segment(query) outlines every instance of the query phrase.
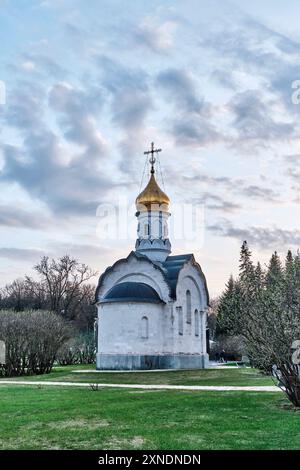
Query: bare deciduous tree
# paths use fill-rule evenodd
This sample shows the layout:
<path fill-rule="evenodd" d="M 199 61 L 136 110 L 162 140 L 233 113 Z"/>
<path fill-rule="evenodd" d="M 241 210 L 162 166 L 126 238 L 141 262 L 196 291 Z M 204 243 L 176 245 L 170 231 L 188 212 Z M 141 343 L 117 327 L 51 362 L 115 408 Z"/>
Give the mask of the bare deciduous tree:
<path fill-rule="evenodd" d="M 21 279 L 17 279 L 10 284 L 8 284 L 3 288 L 1 290 L 1 296 L 2 300 L 6 299 L 6 303 L 5 307 L 12 308 L 16 311 L 20 311 L 27 307 L 26 306 L 28 297 L 25 280 Z"/>
<path fill-rule="evenodd" d="M 95 286 L 87 282 L 97 273 L 90 269 L 87 265 L 81 264 L 76 260 L 67 255 L 57 260 L 45 257 L 34 267 L 41 279 L 34 279 L 28 276 L 23 279 L 17 279 L 0 290 L 0 309 L 12 309 L 15 311 L 21 311 L 25 309 L 42 310 L 51 310 L 70 320 L 82 331 L 89 330 L 93 328 L 95 313 L 95 308 L 93 305 Z"/>
<path fill-rule="evenodd" d="M 47 257 L 43 257 L 39 263 L 34 268 L 41 277 L 42 282 L 48 295 L 50 303 L 50 310 L 58 313 L 62 313 L 67 318 L 72 319 L 74 316 L 74 309 L 78 303 L 82 302 L 89 290 L 80 287 L 97 274 L 84 264 L 80 264 L 77 260 L 65 255 L 57 260 L 53 259 L 51 260 Z"/>

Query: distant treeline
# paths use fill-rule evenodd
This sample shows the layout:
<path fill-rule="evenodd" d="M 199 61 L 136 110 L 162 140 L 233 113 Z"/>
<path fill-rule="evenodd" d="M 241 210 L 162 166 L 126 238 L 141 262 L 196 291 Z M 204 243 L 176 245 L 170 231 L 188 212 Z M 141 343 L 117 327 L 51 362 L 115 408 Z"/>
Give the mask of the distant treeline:
<path fill-rule="evenodd" d="M 44 257 L 33 267 L 37 274 L 37 281 L 29 276 L 16 280 L 0 289 L 0 310 L 11 309 L 17 312 L 25 310 L 46 310 L 56 313 L 64 319 L 69 321 L 80 330 L 84 331 L 92 329 L 96 314 L 95 306 L 93 304 L 94 298 L 95 286 L 88 281 L 97 274 L 86 265 L 81 263 L 67 255 L 55 260 Z"/>

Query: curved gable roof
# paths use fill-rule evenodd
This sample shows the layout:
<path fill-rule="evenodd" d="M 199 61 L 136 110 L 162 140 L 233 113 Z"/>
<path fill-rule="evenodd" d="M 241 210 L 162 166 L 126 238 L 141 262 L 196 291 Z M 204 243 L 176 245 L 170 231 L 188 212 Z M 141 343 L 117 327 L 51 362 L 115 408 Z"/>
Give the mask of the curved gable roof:
<path fill-rule="evenodd" d="M 176 290 L 179 273 L 185 263 L 191 259 L 194 255 L 188 254 L 184 255 L 168 256 L 166 260 L 163 264 L 164 270 L 165 268 L 167 280 L 171 290 L 171 294 L 172 298 L 176 299 Z"/>
<path fill-rule="evenodd" d="M 193 254 L 184 254 L 182 255 L 168 256 L 166 260 L 163 264 L 164 269 L 166 270 L 166 274 L 167 280 L 171 290 L 171 297 L 176 299 L 176 290 L 179 274 L 185 263 L 191 261 L 198 271 L 204 282 L 204 285 L 207 298 L 207 302 L 209 305 L 209 296 L 206 279 L 204 274 L 200 266 L 196 261 Z"/>
<path fill-rule="evenodd" d="M 126 263 L 131 257 L 135 257 L 136 259 L 140 259 L 149 263 L 161 272 L 169 288 L 169 293 L 171 298 L 172 297 L 171 293 L 171 289 L 168 282 L 165 271 L 160 266 L 155 263 L 154 263 L 146 256 L 135 251 L 131 251 L 127 258 L 123 258 L 116 261 L 113 265 L 108 267 L 102 274 L 99 279 L 95 294 L 95 303 L 99 301 L 99 292 L 102 285 L 106 276 L 115 269 L 118 265 L 122 263 Z"/>
<path fill-rule="evenodd" d="M 123 258 L 115 262 L 112 266 L 108 267 L 100 277 L 99 280 L 95 295 L 95 303 L 98 302 L 99 291 L 106 276 L 108 274 L 120 263 L 128 261 L 131 256 L 146 261 L 150 263 L 157 269 L 161 272 L 163 276 L 169 287 L 170 297 L 175 300 L 176 298 L 176 290 L 179 274 L 184 265 L 188 262 L 190 262 L 195 266 L 203 280 L 206 294 L 207 298 L 207 302 L 209 305 L 209 296 L 206 279 L 204 274 L 199 264 L 196 262 L 193 254 L 186 254 L 180 255 L 168 256 L 165 262 L 161 264 L 161 266 L 155 263 L 146 256 L 141 254 L 136 251 L 132 251 L 127 258 Z"/>

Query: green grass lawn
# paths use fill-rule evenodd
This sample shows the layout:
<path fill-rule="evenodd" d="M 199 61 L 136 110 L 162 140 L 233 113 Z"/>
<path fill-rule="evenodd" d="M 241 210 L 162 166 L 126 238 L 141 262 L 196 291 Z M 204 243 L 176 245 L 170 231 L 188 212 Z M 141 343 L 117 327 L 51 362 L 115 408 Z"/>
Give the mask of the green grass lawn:
<path fill-rule="evenodd" d="M 148 391 L 104 389 L 95 392 L 88 389 L 64 387 L 10 386 L 2 385 L 0 389 L 0 449 L 186 449 L 300 449 L 300 413 L 293 411 L 284 396 L 276 393 L 248 392 L 216 392 Z"/>
<path fill-rule="evenodd" d="M 263 375 L 254 369 L 243 368 L 188 370 L 155 372 L 133 372 L 111 373 L 107 372 L 101 373 L 74 373 L 73 370 L 88 369 L 95 369 L 95 366 L 67 366 L 54 368 L 50 374 L 45 375 L 15 378 L 18 380 L 47 380 L 75 382 L 101 383 L 145 384 L 160 384 L 183 385 L 232 385 L 247 386 L 272 385 L 274 384 L 271 378 Z"/>

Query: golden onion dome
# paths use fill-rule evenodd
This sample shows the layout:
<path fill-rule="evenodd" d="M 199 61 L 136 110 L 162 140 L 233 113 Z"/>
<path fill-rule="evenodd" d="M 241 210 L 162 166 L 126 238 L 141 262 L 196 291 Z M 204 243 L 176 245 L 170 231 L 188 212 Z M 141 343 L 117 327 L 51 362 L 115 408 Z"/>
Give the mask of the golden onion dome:
<path fill-rule="evenodd" d="M 136 199 L 136 207 L 139 212 L 151 210 L 151 206 L 155 210 L 154 206 L 159 205 L 160 209 L 167 211 L 170 201 L 168 197 L 161 189 L 157 183 L 154 175 L 154 171 L 152 169 L 150 179 L 146 187 L 139 195 Z"/>

